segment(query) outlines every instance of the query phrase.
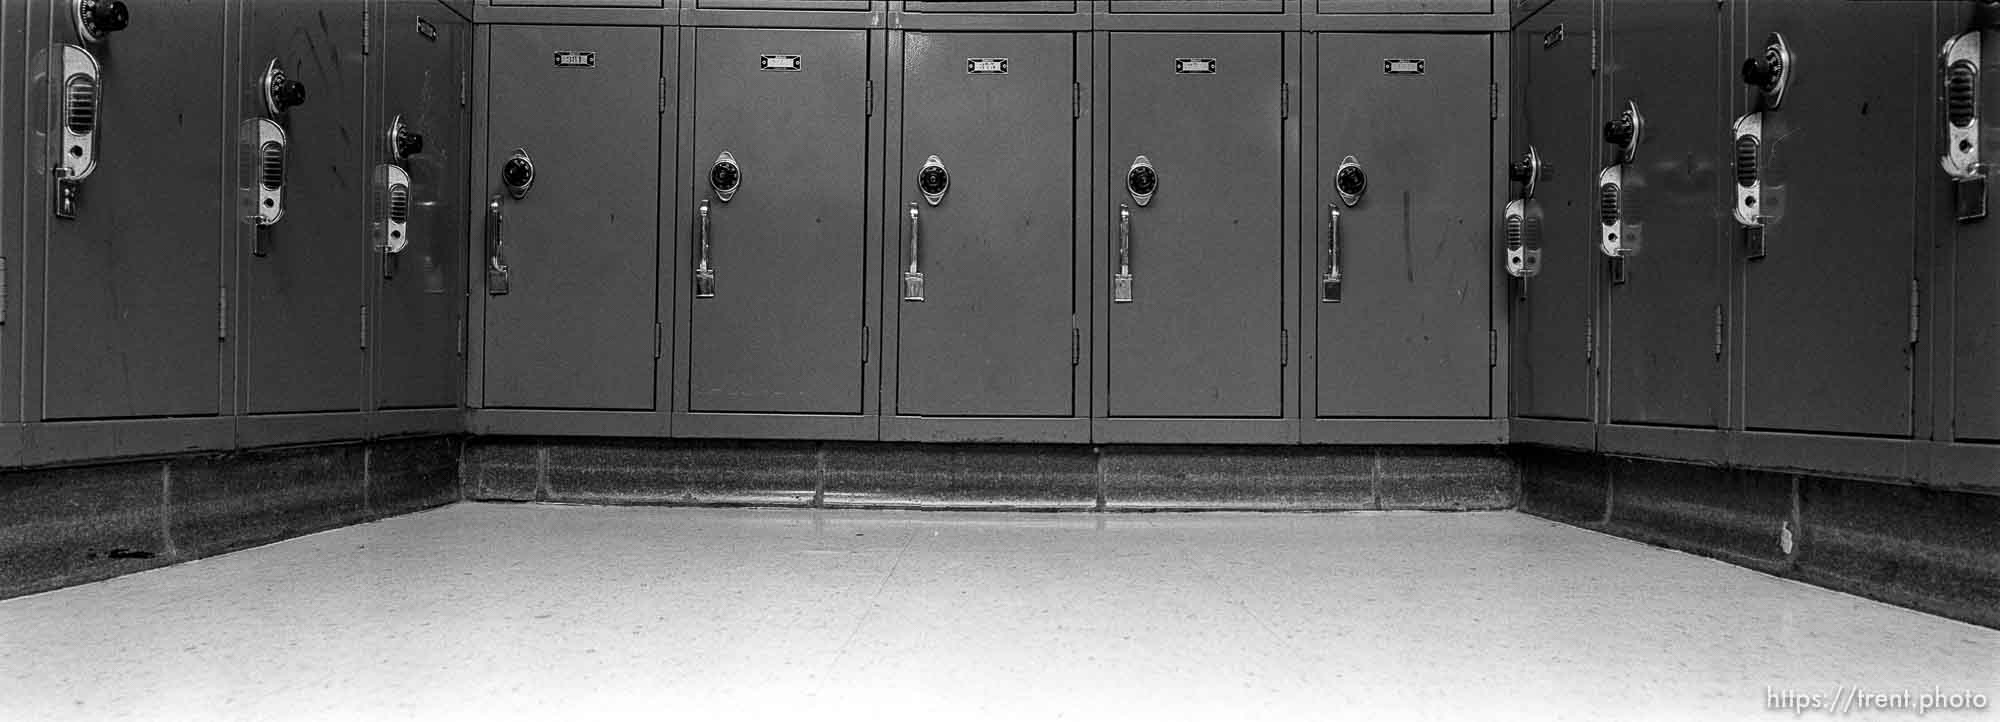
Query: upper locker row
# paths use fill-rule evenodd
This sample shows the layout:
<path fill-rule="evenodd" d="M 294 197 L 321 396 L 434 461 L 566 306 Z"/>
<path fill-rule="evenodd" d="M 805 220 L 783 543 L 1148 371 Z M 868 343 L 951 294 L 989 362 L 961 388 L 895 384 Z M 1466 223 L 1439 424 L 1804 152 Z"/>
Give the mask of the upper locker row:
<path fill-rule="evenodd" d="M 50 0 L 6 5 L 0 16 L 7 51 L 5 98 L 35 111 L 5 113 L 8 226 L 6 283 L 25 292 L 5 319 L 4 420 L 35 422 L 50 459 L 83 452 L 53 450 L 67 429 L 107 437 L 103 420 L 174 417 L 214 421 L 233 414 L 282 415 L 401 408 L 455 409 L 459 405 L 458 310 L 462 307 L 465 113 L 460 88 L 471 25 L 434 0 L 240 0 L 182 3 Z M 199 422 L 160 448 L 99 449 L 119 453 L 228 446 L 229 424 Z"/>
<path fill-rule="evenodd" d="M 1491 33 L 1032 32 L 500 25 L 480 25 L 484 217 L 474 243 L 486 266 L 474 279 L 470 397 L 474 432 L 942 440 L 1495 443 L 1505 439 L 1493 371 L 1496 294 L 1493 47 Z"/>
<path fill-rule="evenodd" d="M 1516 285 L 1516 414 L 1527 418 L 1608 423 L 1608 428 L 1673 427 L 1838 434 L 1849 449 L 1871 449 L 1862 437 L 2000 442 L 2000 295 L 1996 295 L 1996 219 L 1984 217 L 1986 159 L 1995 153 L 1985 72 L 2000 61 L 1992 45 L 1995 2 L 1846 2 L 1836 11 L 1806 0 L 1558 0 L 1515 32 L 1518 164 L 1513 206 L 1539 238 L 1539 273 Z"/>

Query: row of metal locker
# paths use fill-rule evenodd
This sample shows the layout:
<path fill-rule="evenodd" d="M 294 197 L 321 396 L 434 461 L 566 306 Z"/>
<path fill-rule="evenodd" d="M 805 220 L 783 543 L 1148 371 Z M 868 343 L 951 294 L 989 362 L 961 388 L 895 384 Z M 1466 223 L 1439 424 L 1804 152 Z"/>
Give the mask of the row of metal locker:
<path fill-rule="evenodd" d="M 1994 151 L 1993 92 L 1980 81 L 1992 67 L 1992 3 L 1770 0 L 1558 0 L 1517 27 L 1512 40 L 1515 114 L 1509 232 L 1537 247 L 1513 252 L 1515 266 L 1538 262 L 1538 273 L 1512 283 L 1516 414 L 1525 418 L 1625 425 L 1991 442 L 2000 438 L 2000 252 L 1994 244 L 2000 220 L 1985 217 L 1985 162 Z"/>
<path fill-rule="evenodd" d="M 475 431 L 644 434 L 649 414 L 671 410 L 675 435 L 1166 441 L 1297 441 L 1300 417 L 1331 439 L 1497 441 L 1494 214 L 1499 194 L 1493 139 L 1496 110 L 1492 34 L 1213 32 L 893 32 L 884 30 L 480 25 L 479 74 L 483 276 L 469 306 L 476 334 L 470 384 Z"/>
<path fill-rule="evenodd" d="M 0 376 L 0 421 L 91 423 L 120 419 L 354 412 L 366 409 L 459 408 L 463 388 L 459 328 L 464 296 L 467 132 L 466 66 L 470 53 L 470 22 L 435 0 L 190 0 L 186 1 L 38 0 L 0 5 L 5 193 L 0 351 L 10 372 Z"/>
<path fill-rule="evenodd" d="M 680 9 L 700 11 L 750 11 L 856 13 L 892 11 L 901 14 L 921 15 L 1008 14 L 1049 15 L 1069 14 L 1138 15 L 1201 15 L 1208 14 L 1317 16 L 1390 15 L 1491 15 L 1508 11 L 1506 0 L 890 0 L 481 0 L 484 5 L 501 8 Z M 1516 0 L 1523 5 L 1533 0 Z"/>

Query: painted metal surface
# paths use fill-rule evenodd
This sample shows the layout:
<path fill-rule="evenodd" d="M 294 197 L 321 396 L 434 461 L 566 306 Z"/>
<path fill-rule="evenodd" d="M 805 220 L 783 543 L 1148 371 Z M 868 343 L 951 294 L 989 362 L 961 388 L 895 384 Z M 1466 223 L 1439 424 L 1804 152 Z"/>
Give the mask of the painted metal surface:
<path fill-rule="evenodd" d="M 1079 3 L 1075 0 L 907 0 L 902 7 L 903 12 L 922 13 L 1064 13 L 1075 12 Z"/>
<path fill-rule="evenodd" d="M 1732 201 L 1724 185 L 1733 177 L 1717 125 L 1727 118 L 1728 76 L 1735 66 L 1713 52 L 1688 51 L 1722 47 L 1727 9 L 1709 0 L 1615 0 L 1606 5 L 1605 80 L 1612 109 L 1622 109 L 1629 100 L 1642 111 L 1643 127 L 1631 162 L 1625 165 L 1622 196 L 1627 236 L 1645 238 L 1641 255 L 1625 260 L 1627 281 L 1610 285 L 1605 326 L 1608 416 L 1615 423 L 1716 427 L 1723 425 L 1726 381 L 1725 348 L 1717 344 L 1727 300 L 1723 277 L 1727 266 L 1723 240 L 1732 229 L 1716 212 Z"/>
<path fill-rule="evenodd" d="M 460 356 L 465 279 L 468 141 L 468 107 L 460 104 L 471 45 L 470 25 L 429 0 L 389 0 L 382 18 L 381 100 L 371 108 L 370 157 L 381 163 L 394 161 L 389 124 L 398 118 L 422 138 L 422 150 L 397 162 L 411 176 L 407 248 L 391 257 L 376 254 L 377 290 L 370 316 L 373 334 L 375 405 L 383 409 L 455 406 L 461 395 L 463 369 Z M 382 198 L 371 195 L 370 223 L 389 214 Z M 428 25 L 435 37 L 422 31 Z"/>
<path fill-rule="evenodd" d="M 1323 302 L 1316 287 L 1309 307 L 1316 322 L 1316 416 L 1477 417 L 1490 414 L 1489 333 L 1491 310 L 1490 124 L 1482 93 L 1490 82 L 1490 38 L 1480 35 L 1322 34 L 1318 50 L 1318 170 L 1312 178 L 1317 209 L 1338 206 L 1337 256 L 1342 277 L 1338 303 Z M 1351 205 L 1343 200 L 1335 170 L 1350 156 L 1365 171 L 1366 189 Z M 1326 224 L 1334 221 L 1323 209 L 1305 247 L 1323 274 L 1328 262 Z M 1420 73 L 1406 69 L 1412 60 L 1422 64 Z"/>
<path fill-rule="evenodd" d="M 284 151 L 284 217 L 266 227 L 245 221 L 234 223 L 236 265 L 242 278 L 242 408 L 247 414 L 360 410 L 364 393 L 363 305 L 367 304 L 365 266 L 368 256 L 365 224 L 369 149 L 364 102 L 364 3 L 284 0 L 253 0 L 246 5 L 238 61 L 237 120 L 268 119 L 283 127 L 289 142 Z M 268 106 L 263 77 L 272 60 L 288 82 L 303 83 L 304 103 L 276 113 Z M 254 166 L 239 166 L 236 185 L 245 203 L 255 203 L 249 191 L 263 181 Z M 251 146 L 254 138 L 235 138 L 233 142 Z"/>
<path fill-rule="evenodd" d="M 1796 56 L 1781 106 L 1764 113 L 1765 258 L 1748 261 L 1744 269 L 1744 425 L 1750 429 L 1900 436 L 1911 434 L 1912 374 L 1911 304 L 1918 223 L 1914 189 L 1925 189 L 1938 172 L 1927 125 L 1934 99 L 1936 48 L 1930 46 L 1930 5 L 1898 2 L 1849 2 L 1837 13 L 1825 13 L 1822 4 L 1797 0 L 1759 0 L 1747 4 L 1733 59 L 1762 55 L 1768 33 L 1782 33 Z M 1754 90 L 1737 82 L 1735 91 L 1754 99 Z"/>
<path fill-rule="evenodd" d="M 506 261 L 511 272 L 509 293 L 486 296 L 484 405 L 488 407 L 648 409 L 655 407 L 655 366 L 659 345 L 657 311 L 659 234 L 662 40 L 659 28 L 552 26 L 495 26 L 491 32 L 488 147 L 489 193 L 501 190 L 501 171 L 518 148 L 533 160 L 534 186 L 519 198 L 502 198 Z"/>
<path fill-rule="evenodd" d="M 1934 385 L 1949 384 L 1950 396 L 1933 398 L 1949 404 L 1951 439 L 2000 443 L 2000 280 L 2000 218 L 1991 215 L 1970 223 L 1953 223 L 1948 215 L 1935 216 L 1937 222 L 1951 224 L 1943 229 L 1951 243 L 1936 268 L 1949 269 L 1951 307 L 1943 309 L 1951 320 L 1952 347 L 1947 350 L 1933 349 L 1931 356 L 1949 358 L 1949 372 L 1934 375 Z M 1988 164 L 2000 159 L 2000 36 L 1989 30 L 1980 33 L 1983 56 L 1978 75 L 1978 123 L 1981 138 L 1980 159 Z M 1973 3 L 1952 3 L 1957 14 L 1936 44 L 1971 27 Z M 2000 479 L 1987 467 L 1985 485 L 2000 485 Z M 1990 203 L 1992 177 L 1986 180 Z M 1932 195 L 1950 197 L 1951 189 Z"/>
<path fill-rule="evenodd" d="M 93 43 L 82 40 L 65 16 L 45 17 L 56 41 L 86 47 L 101 65 L 104 92 L 95 116 L 100 139 L 97 167 L 81 184 L 75 219 L 52 218 L 49 164 L 28 162 L 34 213 L 51 216 L 41 223 L 43 311 L 41 352 L 33 362 L 39 371 L 41 416 L 46 420 L 218 414 L 221 395 L 222 239 L 233 225 L 225 209 L 225 158 L 233 158 L 234 124 L 223 117 L 224 3 L 192 3 L 167 13 L 134 13 L 131 27 Z M 49 57 L 37 52 L 31 97 L 39 110 L 31 137 L 39 157 L 53 159 L 59 151 L 51 137 L 62 82 L 47 75 Z"/>
<path fill-rule="evenodd" d="M 23 182 L 28 174 L 24 172 L 24 112 L 0 113 L 0 168 L 8 169 L 0 174 L 0 258 L 8 259 L 0 269 L 0 285 L 13 290 L 0 294 L 0 424 L 20 420 L 20 358 L 22 319 L 18 297 L 22 284 L 24 226 L 22 216 Z M 26 5 L 22 3 L 0 3 L 0 108 L 21 108 L 29 74 L 26 70 L 27 52 Z M 15 431 L 0 431 L 0 465 L 13 464 L 20 451 Z"/>
<path fill-rule="evenodd" d="M 1114 215 L 1112 239 L 1115 271 L 1130 268 L 1131 302 L 1113 300 L 1108 313 L 1108 415 L 1128 417 L 1276 417 L 1283 412 L 1284 254 L 1284 177 L 1281 87 L 1284 77 L 1284 37 L 1280 34 L 1113 33 L 1108 36 L 1110 100 L 1104 111 L 1110 130 L 1102 181 L 1111 185 L 1110 205 L 1098 211 Z M 1155 189 L 1127 190 L 1133 160 L 1143 156 L 1156 171 Z"/>
<path fill-rule="evenodd" d="M 1281 13 L 1285 11 L 1286 0 L 1109 0 L 1108 6 L 1111 13 L 1177 13 L 1200 14 L 1231 13 Z"/>
<path fill-rule="evenodd" d="M 715 279 L 713 297 L 684 296 L 679 302 L 689 304 L 689 408 L 694 411 L 813 413 L 859 413 L 862 407 L 867 178 L 869 168 L 866 105 L 870 69 L 867 31 L 703 28 L 694 31 L 694 157 L 683 165 L 695 199 L 708 201 L 708 240 Z M 724 152 L 736 168 L 733 193 L 721 194 L 711 176 Z M 669 266 L 691 270 L 692 261 Z"/>
<path fill-rule="evenodd" d="M 1070 416 L 1074 410 L 1073 349 L 1075 269 L 1074 185 L 1072 100 L 1075 92 L 1075 36 L 1067 33 L 907 33 L 903 37 L 902 154 L 891 177 L 901 209 L 886 236 L 898 242 L 897 268 L 906 270 L 911 261 L 909 208 L 917 203 L 921 230 L 920 268 L 925 278 L 925 301 L 895 301 L 898 346 L 896 412 L 907 416 Z M 919 172 L 930 155 L 938 155 L 951 174 L 949 195 L 936 206 L 927 204 L 918 183 Z M 985 72 L 998 66 L 977 61 L 1005 59 L 1006 72 Z"/>
<path fill-rule="evenodd" d="M 1496 0 L 1316 0 L 1317 12 L 1321 14 L 1489 14 L 1495 11 Z"/>
<path fill-rule="evenodd" d="M 1521 112 L 1515 116 L 1515 158 L 1533 146 L 1546 162 L 1534 201 L 1543 212 L 1541 273 L 1529 280 L 1517 281 L 1512 322 L 1515 335 L 1514 415 L 1550 419 L 1589 420 L 1592 416 L 1593 279 L 1599 266 L 1592 202 L 1599 131 L 1596 124 L 1595 87 L 1592 76 L 1594 19 L 1591 3 L 1584 0 L 1558 0 L 1513 31 L 1514 87 Z"/>
<path fill-rule="evenodd" d="M 696 0 L 692 7 L 699 9 L 758 10 L 840 11 L 866 11 L 871 9 L 871 0 Z"/>
<path fill-rule="evenodd" d="M 664 7 L 667 0 L 488 0 L 493 6 L 535 6 L 558 7 L 624 7 L 657 8 Z"/>

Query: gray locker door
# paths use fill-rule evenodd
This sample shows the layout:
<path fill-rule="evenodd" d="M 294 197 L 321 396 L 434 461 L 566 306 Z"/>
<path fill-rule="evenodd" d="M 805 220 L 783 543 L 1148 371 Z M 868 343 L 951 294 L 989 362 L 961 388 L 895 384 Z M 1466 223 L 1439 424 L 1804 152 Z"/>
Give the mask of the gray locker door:
<path fill-rule="evenodd" d="M 1312 177 L 1317 223 L 1306 235 L 1308 255 L 1321 275 L 1327 271 L 1327 205 L 1339 206 L 1338 255 L 1343 277 L 1339 303 L 1322 303 L 1316 286 L 1310 304 L 1317 322 L 1317 416 L 1482 417 L 1490 414 L 1488 347 L 1491 307 L 1491 128 L 1483 92 L 1491 78 L 1490 39 L 1485 35 L 1323 34 L 1319 36 L 1318 167 Z M 1335 188 L 1336 172 L 1350 155 L 1366 175 L 1367 188 L 1352 207 L 1345 205 Z M 1422 60 L 1424 73 L 1385 73 L 1384 59 Z"/>
<path fill-rule="evenodd" d="M 1822 3 L 1774 0 L 1752 4 L 1735 60 L 1763 51 L 1765 34 L 1780 31 L 1803 61 L 1780 107 L 1765 120 L 1766 207 L 1779 217 L 1766 221 L 1767 256 L 1745 268 L 1745 423 L 1748 428 L 1900 436 L 1911 434 L 1912 382 L 1908 308 L 1916 249 L 1917 213 L 1930 174 L 1940 174 L 1928 126 L 1933 115 L 1937 48 L 1929 46 L 1931 16 L 1927 5 L 1898 2 L 1848 2 L 1830 15 Z"/>
<path fill-rule="evenodd" d="M 654 408 L 660 197 L 660 144 L 659 81 L 662 71 L 662 31 L 643 27 L 495 26 L 491 32 L 490 95 L 486 193 L 499 190 L 501 170 L 518 147 L 532 160 L 536 179 L 523 199 L 502 196 L 505 259 L 511 270 L 511 292 L 486 298 L 485 406 L 493 407 L 567 408 L 644 410 Z M 594 53 L 594 66 L 558 66 L 557 53 Z"/>
<path fill-rule="evenodd" d="M 706 28 L 695 31 L 695 156 L 686 165 L 696 199 L 708 199 L 711 264 L 717 277 L 713 297 L 693 298 L 692 287 L 682 302 L 691 304 L 689 408 L 696 411 L 859 413 L 863 380 L 860 352 L 864 311 L 867 119 L 863 100 L 869 75 L 866 30 L 782 30 Z M 732 156 L 740 175 L 730 200 L 724 202 L 710 182 L 711 171 L 725 151 Z M 796 56 L 795 62 L 765 62 L 771 55 Z"/>
<path fill-rule="evenodd" d="M 921 212 L 920 266 L 927 296 L 923 302 L 898 301 L 898 414 L 947 416 L 1070 416 L 1074 407 L 1070 341 L 1074 320 L 1074 119 L 1069 115 L 1075 74 L 1075 40 L 1072 34 L 928 33 L 905 33 L 902 158 L 892 181 L 901 199 L 894 225 L 901 270 L 909 266 L 909 206 L 916 202 Z M 938 206 L 927 204 L 916 181 L 930 155 L 939 156 L 950 176 L 949 192 Z M 1006 59 L 1006 73 L 969 73 L 970 58 Z"/>
<path fill-rule="evenodd" d="M 1543 214 L 1541 272 L 1526 282 L 1526 300 L 1515 300 L 1516 365 L 1514 403 L 1517 416 L 1575 420 L 1591 418 L 1591 369 L 1586 351 L 1593 308 L 1592 280 L 1600 265 L 1594 210 L 1595 152 L 1601 138 L 1593 112 L 1595 90 L 1591 72 L 1591 4 L 1583 0 L 1558 0 L 1515 30 L 1515 92 L 1522 96 L 1515 158 L 1533 145 L 1548 165 L 1534 198 Z M 1519 183 L 1509 187 L 1518 198 Z"/>
<path fill-rule="evenodd" d="M 223 118 L 224 3 L 191 3 L 170 12 L 146 13 L 135 7 L 131 27 L 98 43 L 82 43 L 62 16 L 57 16 L 56 38 L 88 48 L 101 64 L 103 94 L 97 115 L 98 165 L 83 181 L 74 219 L 51 218 L 47 238 L 46 299 L 43 394 L 45 419 L 65 419 L 217 414 L 220 399 L 218 326 L 221 246 L 233 222 L 225 217 L 230 172 L 222 161 L 236 129 Z M 44 78 L 34 97 L 47 109 L 58 104 L 62 83 Z"/>
<path fill-rule="evenodd" d="M 1283 412 L 1283 230 L 1284 196 L 1281 88 L 1284 70 L 1282 34 L 1114 33 L 1110 35 L 1110 85 L 1108 175 L 1112 237 L 1100 240 L 1112 248 L 1109 274 L 1118 270 L 1119 204 L 1130 206 L 1130 247 L 1133 302 L 1111 303 L 1108 318 L 1108 415 L 1148 417 L 1275 417 Z M 1156 194 L 1142 208 L 1127 191 L 1127 173 L 1138 155 L 1147 156 L 1159 178 Z M 1211 59 L 1210 72 L 1182 72 Z"/>
<path fill-rule="evenodd" d="M 1494 12 L 1496 0 L 1317 0 L 1317 13 L 1324 14 L 1485 14 Z"/>
<path fill-rule="evenodd" d="M 389 163 L 388 122 L 399 115 L 408 128 L 424 137 L 422 151 L 399 162 L 411 180 L 407 247 L 392 258 L 383 258 L 378 299 L 371 313 L 371 325 L 376 328 L 376 401 L 380 408 L 446 407 L 457 404 L 463 385 L 458 355 L 465 272 L 466 216 L 467 111 L 459 105 L 462 55 L 470 51 L 469 25 L 429 0 L 392 0 L 387 9 L 381 62 L 386 64 L 382 103 L 374 112 L 371 158 Z M 371 207 L 371 222 L 387 213 L 378 197 Z M 436 30 L 435 39 L 417 28 L 420 20 Z"/>
<path fill-rule="evenodd" d="M 841 11 L 866 11 L 870 9 L 871 0 L 697 0 L 694 7 L 698 9 L 776 10 Z"/>
<path fill-rule="evenodd" d="M 1957 326 L 1953 368 L 1954 438 L 1961 440 L 2000 441 L 2000 281 L 2000 243 L 1996 243 L 1994 218 L 1979 223 L 1959 226 L 1955 251 L 1955 307 L 1951 310 Z M 1983 133 L 2000 138 L 2000 125 L 1985 119 Z M 1992 90 L 1987 90 L 1986 109 L 2000 108 L 1993 100 Z M 1986 72 L 1995 70 L 1990 63 Z"/>
<path fill-rule="evenodd" d="M 1719 47 L 1726 9 L 1705 0 L 1620 0 L 1608 6 L 1609 101 L 1604 117 L 1609 120 L 1622 113 L 1628 100 L 1635 102 L 1645 123 L 1634 161 L 1626 168 L 1623 189 L 1626 232 L 1644 239 L 1640 255 L 1626 261 L 1627 282 L 1610 286 L 1605 330 L 1610 418 L 1613 422 L 1715 427 L 1721 425 L 1726 370 L 1715 346 L 1716 316 L 1726 303 L 1719 240 L 1734 227 L 1720 210 L 1732 201 L 1726 189 L 1731 158 L 1724 156 L 1717 123 L 1727 115 L 1725 79 L 1735 64 L 1723 68 L 1707 49 Z M 1618 161 L 1615 147 L 1606 145 L 1604 164 Z"/>
<path fill-rule="evenodd" d="M 363 100 L 366 56 L 360 53 L 365 12 L 361 3 L 256 0 L 249 4 L 244 28 L 240 104 L 244 119 L 268 118 L 286 129 L 284 215 L 274 225 L 235 224 L 244 282 L 242 314 L 246 408 L 249 413 L 308 412 L 359 410 L 362 401 L 365 356 L 360 343 L 362 307 L 366 302 L 368 248 L 365 223 L 368 135 Z M 305 84 L 305 103 L 281 113 L 270 112 L 258 82 L 273 59 L 287 78 Z M 258 181 L 248 169 L 236 181 L 245 188 Z"/>
<path fill-rule="evenodd" d="M 1077 0 L 908 0 L 904 5 L 904 12 L 922 12 L 947 13 L 952 12 L 983 13 L 1067 13 L 1076 11 Z"/>

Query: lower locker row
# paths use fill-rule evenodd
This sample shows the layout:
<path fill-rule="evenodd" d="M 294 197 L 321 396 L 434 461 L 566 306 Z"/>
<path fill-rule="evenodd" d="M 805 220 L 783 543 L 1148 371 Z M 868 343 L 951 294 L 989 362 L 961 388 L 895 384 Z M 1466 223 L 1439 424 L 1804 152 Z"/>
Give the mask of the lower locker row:
<path fill-rule="evenodd" d="M 843 424 L 840 417 L 926 418 L 939 438 L 1086 438 L 1092 416 L 1133 440 L 1293 441 L 1300 433 L 1286 418 L 1485 420 L 1403 433 L 1413 440 L 1499 442 L 1494 391 L 1493 115 L 1490 35 L 1351 34 L 1208 33 L 998 33 L 482 25 L 484 148 L 483 291 L 470 304 L 478 331 L 469 400 L 483 410 L 676 411 L 674 433 L 875 435 L 874 425 Z"/>

